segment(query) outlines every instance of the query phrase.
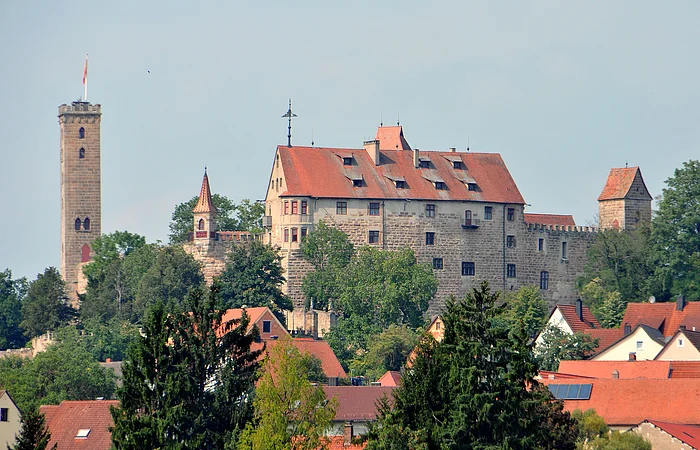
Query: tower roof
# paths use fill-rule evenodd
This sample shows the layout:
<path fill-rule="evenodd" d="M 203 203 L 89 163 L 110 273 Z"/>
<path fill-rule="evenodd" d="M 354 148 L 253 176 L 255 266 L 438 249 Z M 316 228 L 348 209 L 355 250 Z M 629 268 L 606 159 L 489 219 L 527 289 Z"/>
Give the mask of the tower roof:
<path fill-rule="evenodd" d="M 194 213 L 216 213 L 217 211 L 216 207 L 213 205 L 210 186 L 207 173 L 205 168 L 205 171 L 203 179 L 200 193 L 198 201 L 196 205 L 193 210 Z"/>
<path fill-rule="evenodd" d="M 643 181 L 639 167 L 635 166 L 636 167 L 616 168 L 612 168 L 602 192 L 598 198 L 598 201 L 625 199 L 626 198 L 636 178 L 639 177 L 639 178 L 644 186 L 644 192 L 641 194 L 650 199 L 652 199 Z"/>
<path fill-rule="evenodd" d="M 410 146 L 404 137 L 401 126 L 392 126 L 384 127 L 382 126 L 377 129 L 376 140 L 380 140 L 380 149 L 385 150 L 411 150 Z"/>

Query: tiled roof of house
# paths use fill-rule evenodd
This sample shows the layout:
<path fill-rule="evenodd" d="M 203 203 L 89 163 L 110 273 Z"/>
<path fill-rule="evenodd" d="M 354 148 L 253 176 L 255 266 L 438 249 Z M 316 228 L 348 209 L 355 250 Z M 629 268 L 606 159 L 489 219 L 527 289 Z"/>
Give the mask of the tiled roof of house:
<path fill-rule="evenodd" d="M 295 338 L 291 340 L 301 353 L 307 353 L 316 356 L 321 362 L 323 370 L 327 377 L 332 378 L 336 377 L 341 378 L 347 378 L 347 375 L 327 341 L 321 340 L 316 340 L 312 338 Z M 271 349 L 279 340 L 267 341 L 267 349 Z"/>
<path fill-rule="evenodd" d="M 643 324 L 659 330 L 664 336 L 668 337 L 674 335 L 679 329 L 682 324 L 688 330 L 692 331 L 694 328 L 700 331 L 700 302 L 689 302 L 685 304 L 682 310 L 676 310 L 677 302 L 669 302 L 667 303 L 628 303 L 625 314 L 621 322 L 622 326 L 629 325 L 634 328 L 639 324 Z"/>
<path fill-rule="evenodd" d="M 696 449 L 700 448 L 700 426 L 675 423 L 663 422 L 656 420 L 647 420 L 647 422 L 669 434 L 686 444 Z"/>
<path fill-rule="evenodd" d="M 427 151 L 420 152 L 420 158 L 430 160 L 430 168 L 415 168 L 413 158 L 415 152 L 400 150 L 381 150 L 380 166 L 375 165 L 365 149 L 345 149 L 279 146 L 278 150 L 286 179 L 286 190 L 281 196 L 307 196 L 320 198 L 373 199 L 398 199 L 470 201 L 517 204 L 524 204 L 525 202 L 500 155 L 483 153 L 462 153 Z M 452 162 L 454 158 L 461 160 L 463 169 L 455 169 Z M 352 166 L 343 166 L 343 158 L 352 158 Z M 404 188 L 396 188 L 396 180 L 404 180 Z M 445 189 L 437 189 L 434 184 L 439 181 L 444 183 Z M 469 191 L 467 183 L 476 183 L 476 190 Z M 353 181 L 362 179 L 362 186 L 355 187 Z"/>
<path fill-rule="evenodd" d="M 266 307 L 252 307 L 248 308 L 245 308 L 245 310 L 250 319 L 249 327 L 248 331 L 250 332 L 252 328 L 256 323 L 262 316 L 268 308 Z M 241 318 L 243 309 L 241 308 L 233 308 L 226 311 L 222 317 L 222 322 L 226 322 L 232 320 L 237 320 Z"/>
<path fill-rule="evenodd" d="M 379 378 L 378 382 L 383 386 L 389 386 L 393 387 L 398 386 L 401 378 L 401 373 L 398 371 L 387 371 L 383 376 Z"/>
<path fill-rule="evenodd" d="M 671 367 L 670 378 L 700 378 L 700 361 L 669 361 Z"/>
<path fill-rule="evenodd" d="M 378 128 L 376 136 L 376 140 L 380 140 L 380 150 L 411 150 L 410 146 L 404 137 L 401 126 L 393 126 L 383 127 L 384 126 Z"/>
<path fill-rule="evenodd" d="M 361 450 L 365 448 L 367 444 L 366 441 L 359 444 L 353 444 L 345 445 L 345 436 L 332 436 L 328 438 L 328 450 Z"/>
<path fill-rule="evenodd" d="M 580 380 L 579 383 L 584 383 L 586 379 L 593 378 L 586 376 L 552 371 L 540 370 L 535 378 L 539 380 L 545 379 L 552 380 L 559 379 L 576 380 Z"/>
<path fill-rule="evenodd" d="M 375 386 L 323 386 L 324 390 L 328 399 L 335 398 L 339 401 L 335 419 L 337 421 L 360 421 L 375 420 L 377 415 L 377 410 L 376 405 L 378 400 L 385 396 L 390 400 L 393 400 L 392 393 L 395 387 Z"/>
<path fill-rule="evenodd" d="M 576 226 L 574 219 L 572 215 L 549 214 L 531 213 L 524 213 L 524 221 L 529 224 L 559 225 L 567 226 Z"/>
<path fill-rule="evenodd" d="M 600 325 L 587 306 L 583 305 L 582 308 L 582 314 L 583 322 L 578 316 L 576 312 L 576 306 L 567 304 L 557 304 L 556 306 L 560 311 L 567 323 L 574 333 L 594 328 L 600 328 Z"/>
<path fill-rule="evenodd" d="M 600 201 L 622 199 L 626 197 L 633 183 L 636 176 L 639 171 L 639 167 L 635 166 L 636 167 L 620 168 L 612 168 L 602 192 L 597 200 Z"/>
<path fill-rule="evenodd" d="M 689 343 L 690 342 L 699 352 L 700 350 L 700 331 L 692 331 L 688 329 L 682 330 L 682 331 Z"/>
<path fill-rule="evenodd" d="M 581 330 L 585 333 L 588 334 L 594 338 L 598 339 L 598 346 L 595 351 L 595 353 L 599 353 L 618 341 L 624 336 L 624 329 L 617 328 L 611 329 L 598 328 L 594 329 L 589 329 Z"/>
<path fill-rule="evenodd" d="M 112 445 L 109 427 L 113 426 L 113 422 L 109 407 L 119 405 L 119 401 L 99 400 L 90 401 L 64 401 L 59 405 L 45 405 L 40 407 L 40 412 L 45 414 L 46 424 L 51 434 L 51 439 L 47 448 L 51 448 L 56 443 L 61 450 L 76 450 L 80 449 L 99 450 L 110 450 Z M 79 430 L 90 430 L 86 437 L 77 437 Z"/>
<path fill-rule="evenodd" d="M 612 426 L 635 425 L 651 417 L 661 421 L 700 425 L 700 379 L 590 379 L 585 382 L 592 385 L 590 400 L 564 400 L 564 408 L 568 411 L 594 409 L 602 416 L 607 424 Z M 542 384 L 572 384 L 570 380 L 556 380 L 541 379 Z"/>
<path fill-rule="evenodd" d="M 216 207 L 213 204 L 211 194 L 211 190 L 209 184 L 208 176 L 205 168 L 205 173 L 203 179 L 200 194 L 198 201 L 193 210 L 194 213 L 207 213 L 211 212 L 216 213 L 217 211 Z"/>
<path fill-rule="evenodd" d="M 617 372 L 619 379 L 665 379 L 669 378 L 671 371 L 671 362 L 667 361 L 602 361 L 584 360 L 568 361 L 562 360 L 559 365 L 558 372 L 568 374 L 579 375 L 594 378 L 613 379 L 613 371 Z"/>

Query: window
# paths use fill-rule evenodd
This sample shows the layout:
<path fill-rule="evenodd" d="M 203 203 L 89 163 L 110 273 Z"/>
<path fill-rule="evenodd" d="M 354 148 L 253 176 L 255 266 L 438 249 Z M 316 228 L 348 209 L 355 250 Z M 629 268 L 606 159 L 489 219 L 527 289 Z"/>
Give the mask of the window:
<path fill-rule="evenodd" d="M 0 422 L 8 422 L 9 420 L 8 416 L 9 412 L 9 408 L 0 408 Z"/>
<path fill-rule="evenodd" d="M 347 213 L 347 202 L 337 202 L 336 205 L 336 214 L 342 215 L 346 215 Z"/>
<path fill-rule="evenodd" d="M 79 130 L 79 139 L 84 139 L 85 137 L 85 130 L 82 126 Z"/>
<path fill-rule="evenodd" d="M 643 341 L 636 341 L 636 349 L 638 350 L 642 350 L 643 348 Z"/>
<path fill-rule="evenodd" d="M 204 230 L 205 228 L 205 223 L 204 219 L 200 219 L 198 222 L 198 230 Z"/>
<path fill-rule="evenodd" d="M 284 242 L 288 242 L 289 240 L 289 230 L 290 229 L 286 228 L 284 230 L 284 239 L 283 237 Z"/>
<path fill-rule="evenodd" d="M 432 265 L 433 269 L 439 270 L 443 269 L 443 258 L 433 258 Z"/>
<path fill-rule="evenodd" d="M 436 189 L 440 190 L 444 190 L 446 187 L 444 182 L 436 181 L 434 184 Z"/>
<path fill-rule="evenodd" d="M 271 321 L 269 320 L 263 320 L 263 333 L 270 333 L 271 331 Z"/>
<path fill-rule="evenodd" d="M 568 255 L 567 248 L 567 242 L 562 242 L 561 247 L 562 248 L 561 252 L 561 258 L 563 259 L 567 259 Z"/>
<path fill-rule="evenodd" d="M 472 213 L 470 210 L 466 210 L 465 213 L 465 225 L 467 226 L 471 226 L 472 224 Z"/>
<path fill-rule="evenodd" d="M 508 235 L 506 238 L 506 247 L 509 248 L 514 248 L 516 247 L 516 243 L 515 236 L 511 235 Z"/>
<path fill-rule="evenodd" d="M 539 238 L 538 241 L 538 246 L 537 248 L 539 252 L 540 252 L 544 251 L 544 238 Z"/>
<path fill-rule="evenodd" d="M 677 341 L 677 347 L 680 347 L 678 348 L 684 347 L 684 342 L 683 338 L 679 338 Z"/>
<path fill-rule="evenodd" d="M 436 205 L 434 204 L 426 204 L 426 208 L 425 213 L 426 217 L 435 217 L 436 207 Z"/>
<path fill-rule="evenodd" d="M 462 276 L 474 276 L 475 274 L 475 263 L 473 262 L 462 262 Z"/>
<path fill-rule="evenodd" d="M 405 187 L 405 181 L 403 180 L 396 180 L 395 183 L 397 189 L 404 189 Z"/>
<path fill-rule="evenodd" d="M 456 169 L 462 169 L 463 166 L 462 161 L 453 161 L 453 168 Z"/>
<path fill-rule="evenodd" d="M 492 220 L 492 214 L 493 208 L 490 206 L 485 206 L 484 211 L 484 220 Z"/>
<path fill-rule="evenodd" d="M 441 322 L 437 321 L 435 324 L 435 330 L 440 330 L 441 328 Z"/>
<path fill-rule="evenodd" d="M 433 232 L 426 232 L 426 239 L 425 241 L 426 245 L 434 245 L 435 243 L 435 233 Z"/>
<path fill-rule="evenodd" d="M 507 277 L 510 278 L 515 278 L 516 276 L 516 265 L 514 264 L 507 264 Z"/>
<path fill-rule="evenodd" d="M 80 230 L 81 228 L 81 224 L 82 224 L 80 219 L 78 217 L 75 221 L 75 230 Z"/>
<path fill-rule="evenodd" d="M 302 227 L 301 230 L 301 239 L 302 239 L 307 236 L 308 229 L 304 227 Z"/>
<path fill-rule="evenodd" d="M 303 215 L 308 214 L 308 206 L 307 201 L 301 201 L 301 214 Z"/>
<path fill-rule="evenodd" d="M 548 290 L 548 286 L 549 276 L 548 271 L 541 271 L 540 274 L 540 289 L 544 290 Z"/>
<path fill-rule="evenodd" d="M 467 186 L 469 191 L 475 191 L 477 190 L 477 186 L 476 183 L 468 183 Z"/>
<path fill-rule="evenodd" d="M 374 230 L 370 230 L 372 231 L 369 231 L 368 242 L 371 244 L 375 244 L 379 243 L 379 231 Z"/>
<path fill-rule="evenodd" d="M 379 214 L 380 208 L 380 204 L 378 203 L 372 202 L 370 203 L 369 204 L 369 215 L 376 216 L 380 215 Z"/>
<path fill-rule="evenodd" d="M 85 157 L 85 150 L 84 148 L 80 148 L 79 153 L 79 159 L 84 159 Z"/>
<path fill-rule="evenodd" d="M 90 220 L 89 218 L 85 218 L 83 222 L 83 230 L 88 231 L 90 230 Z"/>
<path fill-rule="evenodd" d="M 91 429 L 79 429 L 76 434 L 75 438 L 87 438 L 91 431 Z"/>
<path fill-rule="evenodd" d="M 422 168 L 429 168 L 430 166 L 430 161 L 425 159 L 421 159 L 420 161 L 419 159 L 419 167 Z"/>
<path fill-rule="evenodd" d="M 279 154 L 277 154 L 276 157 L 276 167 L 279 168 Z"/>
<path fill-rule="evenodd" d="M 298 229 L 296 228 L 292 228 L 291 231 L 291 242 L 297 242 L 298 240 Z"/>
<path fill-rule="evenodd" d="M 284 201 L 284 215 L 288 215 L 289 213 L 289 203 L 288 201 Z"/>
<path fill-rule="evenodd" d="M 508 208 L 507 211 L 507 220 L 510 221 L 514 221 L 514 208 Z"/>
<path fill-rule="evenodd" d="M 347 166 L 351 166 L 352 164 L 352 157 L 343 157 L 343 165 Z"/>
<path fill-rule="evenodd" d="M 353 179 L 353 186 L 356 187 L 362 187 L 363 185 L 363 180 L 361 179 Z"/>
<path fill-rule="evenodd" d="M 294 214 L 298 214 L 298 202 L 296 201 L 292 201 L 291 204 L 291 213 Z"/>

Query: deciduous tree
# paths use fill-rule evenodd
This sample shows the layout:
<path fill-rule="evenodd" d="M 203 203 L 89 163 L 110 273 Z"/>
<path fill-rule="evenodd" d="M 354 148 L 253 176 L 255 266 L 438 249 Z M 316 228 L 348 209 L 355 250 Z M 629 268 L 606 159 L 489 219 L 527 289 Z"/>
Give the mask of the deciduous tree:
<path fill-rule="evenodd" d="M 581 296 L 583 301 L 589 308 L 600 324 L 605 328 L 618 328 L 626 310 L 626 302 L 622 299 L 622 295 L 617 291 L 610 292 L 605 289 L 600 278 L 594 278 L 581 289 Z"/>
<path fill-rule="evenodd" d="M 355 375 L 362 375 L 375 380 L 382 376 L 387 371 L 398 371 L 402 369 L 406 362 L 411 352 L 418 343 L 418 334 L 413 330 L 404 325 L 398 325 L 392 324 L 386 329 L 371 339 L 366 353 L 359 357 L 354 358 L 350 363 L 350 367 Z"/>
<path fill-rule="evenodd" d="M 20 324 L 22 320 L 21 311 L 22 300 L 26 294 L 27 286 L 26 278 L 17 279 L 13 280 L 11 271 L 8 269 L 0 273 L 0 349 L 20 348 L 27 342 Z"/>
<path fill-rule="evenodd" d="M 199 197 L 195 196 L 186 202 L 176 205 L 171 217 L 171 221 L 169 225 L 169 242 L 173 245 L 187 242 L 188 236 L 193 230 L 194 224 L 194 217 L 193 210 L 198 201 Z M 241 222 L 236 216 L 237 208 L 234 202 L 224 196 L 217 194 L 212 194 L 212 202 L 218 211 L 216 220 L 217 226 L 217 231 L 222 230 L 231 231 L 236 230 L 240 230 Z"/>
<path fill-rule="evenodd" d="M 68 300 L 65 289 L 65 283 L 57 269 L 53 267 L 49 267 L 33 281 L 30 283 L 26 298 L 22 305 L 22 318 L 21 326 L 25 331 L 25 335 L 31 338 L 66 325 L 76 312 L 67 304 Z"/>
<path fill-rule="evenodd" d="M 598 346 L 598 339 L 581 332 L 577 332 L 573 334 L 566 333 L 559 328 L 554 326 L 548 326 L 542 333 L 542 343 L 535 348 L 536 359 L 541 370 L 557 371 L 560 360 L 581 360 L 592 354 Z"/>

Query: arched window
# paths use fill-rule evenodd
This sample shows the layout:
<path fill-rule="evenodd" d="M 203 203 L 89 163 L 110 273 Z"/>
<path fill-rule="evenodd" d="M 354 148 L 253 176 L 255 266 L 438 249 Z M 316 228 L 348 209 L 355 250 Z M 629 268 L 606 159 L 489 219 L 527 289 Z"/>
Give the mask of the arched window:
<path fill-rule="evenodd" d="M 84 148 L 80 148 L 79 153 L 79 157 L 80 159 L 84 159 L 85 157 L 85 150 Z"/>
<path fill-rule="evenodd" d="M 204 219 L 200 219 L 198 223 L 198 230 L 204 230 L 205 228 L 205 223 Z"/>
<path fill-rule="evenodd" d="M 82 126 L 79 130 L 79 137 L 80 139 L 84 139 L 85 137 L 85 130 Z"/>
<path fill-rule="evenodd" d="M 90 219 L 86 217 L 83 222 L 83 229 L 87 231 L 90 230 Z"/>
<path fill-rule="evenodd" d="M 81 224 L 82 224 L 80 219 L 78 218 L 76 218 L 75 223 L 75 230 L 80 230 L 81 228 Z"/>
<path fill-rule="evenodd" d="M 467 226 L 471 226 L 472 224 L 472 213 L 470 210 L 466 210 L 465 213 L 465 225 Z"/>

